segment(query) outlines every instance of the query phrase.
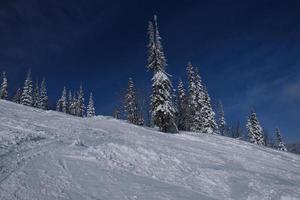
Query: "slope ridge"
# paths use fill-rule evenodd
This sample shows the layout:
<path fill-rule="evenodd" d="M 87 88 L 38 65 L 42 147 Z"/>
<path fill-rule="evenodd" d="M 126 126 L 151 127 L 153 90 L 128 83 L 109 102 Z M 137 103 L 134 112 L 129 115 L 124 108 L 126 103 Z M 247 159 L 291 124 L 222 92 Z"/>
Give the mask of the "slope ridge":
<path fill-rule="evenodd" d="M 167 134 L 158 132 L 152 129 L 131 125 L 125 122 L 102 116 L 89 119 L 75 117 L 52 111 L 43 111 L 0 100 L 0 199 L 166 199 L 300 199 L 300 156 L 250 144 L 246 142 L 236 140 L 216 135 L 194 134 L 186 132 L 181 134 Z"/>

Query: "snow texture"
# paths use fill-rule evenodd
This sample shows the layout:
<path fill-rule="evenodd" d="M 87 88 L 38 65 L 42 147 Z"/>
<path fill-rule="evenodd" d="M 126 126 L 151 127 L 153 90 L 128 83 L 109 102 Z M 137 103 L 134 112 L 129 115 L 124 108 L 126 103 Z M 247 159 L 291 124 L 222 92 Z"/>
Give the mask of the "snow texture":
<path fill-rule="evenodd" d="M 260 146 L 214 134 L 196 134 L 185 132 L 178 134 L 168 134 L 159 132 L 155 130 L 134 125 L 108 117 L 99 116 L 92 118 L 80 118 L 53 111 L 46 111 L 1 100 L 0 109 L 0 200 L 28 200 L 39 199 L 48 200 L 65 199 L 80 200 L 87 199 L 132 200 L 137 199 L 174 200 L 237 199 L 241 200 L 246 199 L 256 200 L 269 199 L 275 200 L 294 199 L 300 199 L 300 157 L 297 155 Z"/>

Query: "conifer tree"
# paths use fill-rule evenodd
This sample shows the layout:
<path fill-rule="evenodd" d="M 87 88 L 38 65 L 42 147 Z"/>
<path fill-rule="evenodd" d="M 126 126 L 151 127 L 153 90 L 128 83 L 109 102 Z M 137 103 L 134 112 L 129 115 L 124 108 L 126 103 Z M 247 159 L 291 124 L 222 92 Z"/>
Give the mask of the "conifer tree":
<path fill-rule="evenodd" d="M 118 119 L 120 119 L 120 112 L 119 108 L 115 108 L 113 112 L 113 116 L 112 114 L 113 118 Z"/>
<path fill-rule="evenodd" d="M 62 95 L 58 101 L 56 106 L 56 110 L 64 113 L 67 113 L 67 102 L 66 91 L 66 87 L 64 87 L 62 93 Z"/>
<path fill-rule="evenodd" d="M 4 72 L 3 71 L 2 78 L 3 79 L 2 82 L 0 90 L 0 99 L 7 99 L 8 95 L 8 89 L 7 91 L 8 85 L 7 79 L 6 77 L 6 73 Z"/>
<path fill-rule="evenodd" d="M 288 151 L 282 139 L 282 138 L 279 128 L 276 128 L 275 133 L 276 133 L 277 145 L 278 150 L 284 151 Z"/>
<path fill-rule="evenodd" d="M 265 145 L 264 140 L 263 130 L 258 120 L 255 112 L 253 111 L 252 111 L 247 123 L 246 128 L 247 126 L 249 141 L 252 143 L 260 145 Z"/>
<path fill-rule="evenodd" d="M 76 93 L 74 92 L 72 96 L 71 95 L 71 99 L 69 107 L 69 111 L 71 115 L 76 115 L 77 101 Z"/>
<path fill-rule="evenodd" d="M 188 101 L 182 80 L 180 80 L 178 85 L 177 92 L 177 119 L 178 129 L 180 130 L 184 130 L 184 131 L 188 130 L 188 114 L 187 116 L 188 108 Z"/>
<path fill-rule="evenodd" d="M 16 92 L 14 97 L 13 98 L 13 102 L 18 103 L 20 104 L 21 100 L 21 93 L 22 95 L 21 90 L 19 87 Z"/>
<path fill-rule="evenodd" d="M 218 103 L 217 109 L 218 107 L 218 126 L 220 135 L 227 135 L 227 124 L 225 120 L 225 116 L 222 102 L 220 100 Z"/>
<path fill-rule="evenodd" d="M 188 115 L 189 129 L 192 131 L 206 132 L 206 130 L 204 130 L 203 124 L 205 120 L 203 118 L 204 115 L 202 109 L 204 106 L 204 96 L 205 96 L 201 78 L 199 74 L 198 69 L 194 69 L 191 63 L 189 62 L 187 67 L 187 71 L 189 83 L 188 89 L 189 91 L 188 105 L 189 105 Z"/>
<path fill-rule="evenodd" d="M 33 87 L 31 77 L 31 71 L 30 68 L 27 74 L 27 77 L 24 83 L 24 86 L 23 91 L 21 97 L 21 104 L 28 106 L 32 106 L 33 104 L 33 96 L 32 91 L 33 93 Z"/>
<path fill-rule="evenodd" d="M 173 104 L 172 97 L 172 85 L 170 79 L 165 71 L 166 65 L 166 59 L 163 52 L 163 48 L 161 42 L 161 38 L 159 34 L 156 16 L 154 16 L 155 28 L 153 28 L 153 25 L 150 21 L 149 26 L 149 32 L 148 59 L 148 69 L 151 69 L 153 71 L 154 75 L 152 79 L 153 84 L 152 85 L 151 106 L 152 120 L 154 124 L 159 127 L 160 131 L 165 132 L 169 132 L 174 133 L 179 132 L 175 122 L 175 108 Z"/>
<path fill-rule="evenodd" d="M 203 102 L 201 110 L 202 122 L 202 132 L 211 134 L 217 131 L 218 129 L 217 125 L 215 121 L 215 114 L 213 110 L 212 111 L 211 101 L 208 93 L 206 87 L 203 87 L 203 91 L 204 95 L 203 98 Z"/>
<path fill-rule="evenodd" d="M 87 108 L 87 117 L 94 117 L 95 115 L 95 109 L 94 104 L 92 91 L 90 94 L 88 107 Z"/>
<path fill-rule="evenodd" d="M 45 110 L 49 109 L 48 108 L 48 98 L 46 86 L 46 80 L 47 79 L 43 78 L 41 83 L 40 90 L 39 104 L 39 108 Z"/>
<path fill-rule="evenodd" d="M 196 81 L 196 77 L 194 69 L 191 63 L 189 62 L 187 65 L 188 84 L 188 90 L 189 94 L 188 99 L 188 123 L 188 130 L 192 131 L 196 131 L 197 129 L 197 124 L 200 124 L 201 122 L 199 116 L 200 115 L 198 107 L 197 94 Z M 196 116 L 197 114 L 197 118 Z"/>
<path fill-rule="evenodd" d="M 80 117 L 84 117 L 85 111 L 84 113 L 85 109 L 84 98 L 84 94 L 83 89 L 81 84 L 79 89 L 78 96 L 76 107 L 76 115 Z"/>
<path fill-rule="evenodd" d="M 129 78 L 127 92 L 125 96 L 125 100 L 124 104 L 126 115 L 127 113 L 127 119 L 130 123 L 138 125 L 139 123 L 138 107 L 137 102 L 136 94 L 135 93 L 134 84 L 131 78 Z"/>
<path fill-rule="evenodd" d="M 70 114 L 71 114 L 71 107 L 73 99 L 72 94 L 72 92 L 70 91 L 68 91 L 67 107 L 67 113 Z"/>
<path fill-rule="evenodd" d="M 39 85 L 38 81 L 36 81 L 33 95 L 33 107 L 39 108 L 40 102 L 40 96 Z"/>

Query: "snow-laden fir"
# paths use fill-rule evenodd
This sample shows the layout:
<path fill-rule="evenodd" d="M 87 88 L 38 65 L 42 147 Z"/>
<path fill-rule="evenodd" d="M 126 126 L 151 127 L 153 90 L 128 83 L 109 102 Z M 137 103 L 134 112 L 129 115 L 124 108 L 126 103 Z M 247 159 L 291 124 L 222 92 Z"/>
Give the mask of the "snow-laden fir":
<path fill-rule="evenodd" d="M 274 200 L 293 199 L 300 199 L 300 157 L 297 155 L 214 134 L 207 134 L 183 132 L 179 134 L 165 134 L 149 128 L 145 128 L 107 117 L 100 116 L 89 118 L 82 118 L 53 111 L 46 111 L 2 100 L 0 100 L 0 200 L 24 200 L 41 199 L 45 200 L 66 199 L 78 200 L 93 199 L 107 199 L 112 200 L 137 199 L 141 200 L 146 199 L 196 200 L 215 199 L 248 199 L 255 200 L 270 199 Z"/>

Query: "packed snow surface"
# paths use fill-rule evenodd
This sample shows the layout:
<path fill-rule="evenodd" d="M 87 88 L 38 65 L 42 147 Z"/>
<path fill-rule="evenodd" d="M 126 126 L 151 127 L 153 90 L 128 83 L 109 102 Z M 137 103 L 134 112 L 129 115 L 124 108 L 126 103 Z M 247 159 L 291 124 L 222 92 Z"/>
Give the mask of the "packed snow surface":
<path fill-rule="evenodd" d="M 113 200 L 118 199 L 122 200 L 167 199 L 175 200 L 230 199 L 258 199 L 300 199 L 300 156 L 254 145 L 241 141 L 216 135 L 194 134 L 190 133 L 172 134 L 161 133 L 151 129 L 136 126 L 107 117 L 79 118 L 52 111 L 44 111 L 0 100 L 0 200 L 48 200 L 63 199 L 82 200 L 86 199 Z"/>

